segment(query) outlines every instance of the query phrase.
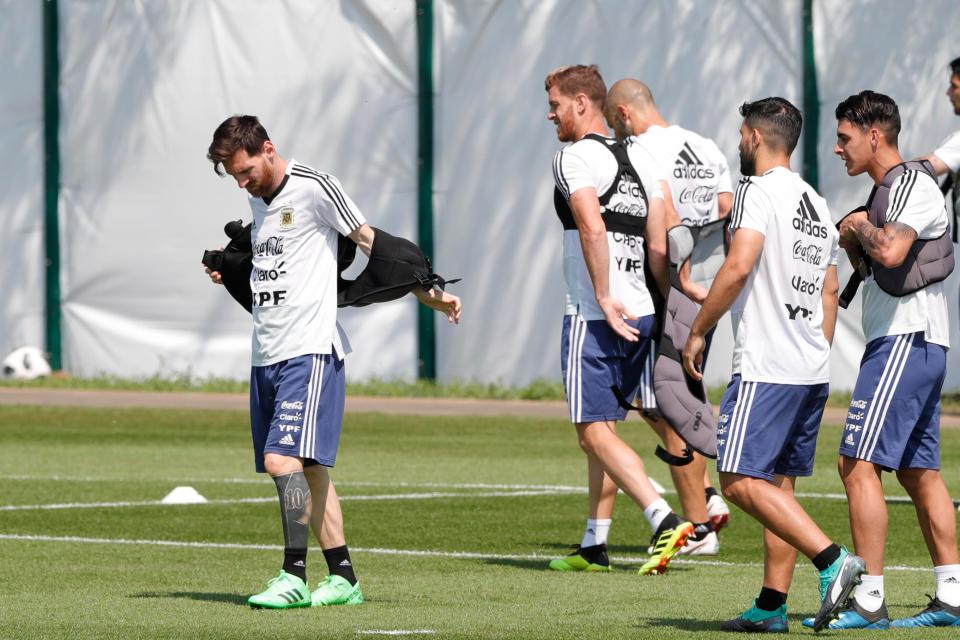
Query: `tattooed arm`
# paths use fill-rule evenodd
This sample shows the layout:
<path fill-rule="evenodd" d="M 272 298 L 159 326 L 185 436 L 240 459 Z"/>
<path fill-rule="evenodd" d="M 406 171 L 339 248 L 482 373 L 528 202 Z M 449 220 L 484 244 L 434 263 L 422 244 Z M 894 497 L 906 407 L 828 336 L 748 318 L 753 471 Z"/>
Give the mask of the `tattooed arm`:
<path fill-rule="evenodd" d="M 889 268 L 894 268 L 900 266 L 906 258 L 911 247 L 918 237 L 916 231 L 908 225 L 898 222 L 887 222 L 883 228 L 876 227 L 869 222 L 865 213 L 850 215 L 841 226 L 841 236 L 847 227 L 849 233 L 855 234 L 857 240 L 871 258 L 883 266 Z"/>

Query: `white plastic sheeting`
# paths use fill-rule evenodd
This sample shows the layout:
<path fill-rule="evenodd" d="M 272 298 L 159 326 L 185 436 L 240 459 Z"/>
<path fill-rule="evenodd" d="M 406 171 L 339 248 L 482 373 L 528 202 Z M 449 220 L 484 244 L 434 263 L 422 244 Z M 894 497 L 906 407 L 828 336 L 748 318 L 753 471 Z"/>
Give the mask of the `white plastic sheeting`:
<path fill-rule="evenodd" d="M 945 93 L 950 74 L 948 63 L 960 55 L 960 17 L 955 0 L 931 0 L 922 4 L 898 2 L 894 0 L 818 0 L 814 5 L 814 31 L 819 94 L 821 100 L 819 149 L 820 187 L 836 219 L 865 202 L 872 184 L 868 176 L 848 177 L 842 163 L 832 152 L 836 141 L 835 109 L 840 101 L 866 88 L 889 95 L 898 103 L 903 123 L 898 145 L 905 159 L 926 155 L 934 149 L 947 134 L 960 128 L 960 117 L 955 116 Z M 863 334 L 861 328 L 861 294 L 848 309 L 840 311 L 838 329 L 832 356 L 832 386 L 852 389 L 863 350 Z M 960 284 L 960 270 L 955 270 L 944 286 L 949 296 L 951 329 L 945 389 L 956 389 L 960 384 L 960 332 L 958 328 L 958 288 Z M 846 259 L 841 257 L 841 287 L 851 272 Z"/>
<path fill-rule="evenodd" d="M 42 3 L 0 0 L 0 60 L 4 61 L 0 68 L 0 147 L 3 151 L 3 169 L 0 173 L 0 217 L 4 230 L 0 238 L 0 271 L 3 289 L 0 316 L 0 358 L 22 345 L 44 346 L 44 320 L 45 269 L 44 264 L 44 186 Z M 28 38 L 23 34 L 36 34 Z"/>
<path fill-rule="evenodd" d="M 215 128 L 225 117 L 238 113 L 258 114 L 282 154 L 336 175 L 372 223 L 409 238 L 415 233 L 416 189 L 416 40 L 412 1 L 344 0 L 340 2 L 176 1 L 101 2 L 61 0 L 62 176 L 65 367 L 75 374 L 143 375 L 181 373 L 243 377 L 249 372 L 250 318 L 224 291 L 211 285 L 199 265 L 203 249 L 225 245 L 222 228 L 227 219 L 251 219 L 245 195 L 230 179 L 218 180 L 204 155 Z M 343 323 L 357 349 L 347 369 L 355 376 L 413 377 L 416 370 L 416 324 L 412 300 L 343 314 Z"/>
<path fill-rule="evenodd" d="M 180 373 L 244 377 L 249 360 L 249 319 L 232 300 L 207 282 L 198 264 L 201 251 L 224 243 L 221 228 L 226 219 L 250 217 L 244 194 L 227 179 L 217 181 L 204 155 L 213 129 L 227 114 L 258 113 L 283 154 L 337 175 L 371 221 L 394 233 L 415 237 L 416 177 L 416 37 L 413 0 L 294 0 L 266 3 L 253 0 L 60 0 L 62 145 L 61 225 L 65 366 L 75 374 L 142 375 Z M 441 377 L 520 383 L 539 377 L 558 379 L 561 300 L 560 231 L 552 209 L 551 157 L 560 146 L 547 116 L 543 77 L 558 65 L 597 62 L 608 82 L 630 75 L 649 83 L 667 119 L 715 138 L 737 176 L 738 104 L 776 94 L 801 104 L 801 2 L 662 0 L 436 0 L 436 268 L 444 276 L 465 278 L 451 289 L 465 298 L 464 324 L 454 329 L 438 318 L 438 368 Z M 905 119 L 901 145 L 907 156 L 926 153 L 959 124 L 942 95 L 960 24 L 954 1 L 934 0 L 922 6 L 890 0 L 815 0 L 814 22 L 821 101 L 820 183 L 835 217 L 862 201 L 868 184 L 846 177 L 832 154 L 833 108 L 840 99 L 865 87 L 890 93 L 899 103 Z M 42 20 L 40 3 L 0 0 L 0 50 L 11 63 L 0 69 L 0 140 L 11 157 L 0 174 L 0 208 L 6 225 L 0 249 L 7 301 L 0 313 L 0 350 L 43 340 Z M 352 378 L 414 376 L 416 369 L 416 315 L 410 300 L 341 314 L 356 349 L 348 369 Z M 858 302 L 842 314 L 833 361 L 833 387 L 851 388 L 862 348 Z M 713 384 L 729 374 L 730 322 L 723 320 L 707 373 Z M 960 345 L 956 321 L 958 274 L 949 281 L 954 345 Z M 960 350 L 953 349 L 949 369 L 958 372 Z M 952 373 L 947 387 L 960 386 L 960 374 Z"/>
<path fill-rule="evenodd" d="M 560 144 L 548 120 L 543 78 L 558 65 L 597 63 L 608 84 L 627 75 L 648 83 L 666 119 L 715 139 L 737 175 L 738 107 L 744 101 L 778 94 L 798 104 L 802 94 L 801 2 L 725 2 L 529 0 L 514 2 L 463 0 L 439 3 L 437 20 L 439 68 L 437 263 L 459 264 L 466 309 L 463 335 L 447 332 L 439 334 L 439 375 L 523 384 L 536 377 L 560 379 L 559 345 L 562 312 L 561 228 L 553 211 L 551 161 Z M 732 347 L 730 324 L 725 318 L 718 331 L 707 372 L 712 383 L 728 380 Z"/>

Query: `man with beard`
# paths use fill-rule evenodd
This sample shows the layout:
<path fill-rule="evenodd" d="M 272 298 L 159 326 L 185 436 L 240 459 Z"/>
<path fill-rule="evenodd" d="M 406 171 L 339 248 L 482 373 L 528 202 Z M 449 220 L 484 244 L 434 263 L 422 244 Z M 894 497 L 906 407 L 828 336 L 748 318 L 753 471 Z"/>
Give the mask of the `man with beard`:
<path fill-rule="evenodd" d="M 580 445 L 588 459 L 589 515 L 584 537 L 573 554 L 552 560 L 549 568 L 560 571 L 610 571 L 606 542 L 618 487 L 642 508 L 656 538 L 651 558 L 639 569 L 642 574 L 661 574 L 695 528 L 679 518 L 654 488 L 637 453 L 617 435 L 616 425 L 627 416 L 611 388 L 618 387 L 628 399 L 636 393 L 640 370 L 652 343 L 655 327 L 654 305 L 648 287 L 666 287 L 666 236 L 662 195 L 649 160 L 640 150 L 609 138 L 602 111 L 607 89 L 595 64 L 556 68 L 545 80 L 549 106 L 548 119 L 555 124 L 558 140 L 570 143 L 556 154 L 553 165 L 555 182 L 554 203 L 563 228 L 564 274 L 568 292 L 561 346 L 561 361 L 571 422 L 575 424 Z M 647 283 L 644 274 L 645 258 L 658 281 Z"/>
<path fill-rule="evenodd" d="M 692 377 L 702 380 L 701 367 L 706 335 L 732 305 L 735 340 L 732 377 L 721 404 L 717 434 L 719 475 L 723 494 L 764 526 L 764 581 L 759 596 L 747 611 L 721 625 L 723 631 L 787 632 L 787 597 L 798 550 L 811 559 L 819 574 L 821 606 L 814 623 L 819 630 L 844 603 L 863 571 L 863 561 L 829 539 L 797 501 L 794 494 L 796 478 L 812 474 L 817 434 L 828 393 L 830 349 L 837 315 L 837 269 L 838 239 L 825 202 L 790 166 L 790 158 L 801 132 L 802 114 L 785 99 L 773 97 L 741 105 L 740 172 L 745 176 L 738 185 L 731 217 L 732 240 L 730 250 L 692 326 L 683 354 L 684 366 Z"/>
<path fill-rule="evenodd" d="M 377 236 L 336 178 L 299 162 L 282 158 L 257 117 L 249 115 L 229 117 L 216 128 L 207 155 L 218 175 L 229 174 L 248 195 L 253 217 L 251 239 L 253 250 L 250 284 L 253 295 L 253 327 L 251 384 L 251 426 L 256 472 L 270 474 L 277 488 L 285 544 L 282 568 L 265 591 L 249 597 L 248 604 L 254 608 L 284 609 L 301 607 L 362 604 L 363 594 L 345 541 L 341 508 L 328 468 L 335 466 L 345 402 L 345 357 L 350 351 L 349 341 L 337 322 L 337 259 L 338 233 L 351 238 L 368 257 Z M 459 298 L 439 290 L 416 287 L 413 292 L 423 304 L 445 314 L 452 323 L 460 322 L 461 306 Z M 306 578 L 307 548 L 311 528 L 320 544 L 330 573 L 311 593 Z M 223 284 L 223 273 L 205 268 L 213 283 Z M 260 278 L 256 275 L 276 271 L 278 278 Z"/>
<path fill-rule="evenodd" d="M 852 535 L 856 551 L 866 560 L 867 574 L 854 594 L 851 608 L 842 612 L 832 627 L 857 628 L 960 626 L 960 559 L 957 548 L 955 510 L 940 471 L 940 395 L 946 372 L 946 353 L 949 346 L 949 322 L 943 282 L 954 266 L 943 196 L 928 167 L 920 163 L 904 163 L 897 146 L 901 123 L 898 106 L 889 96 L 864 90 L 837 105 L 837 142 L 834 151 L 844 162 L 848 176 L 867 173 L 876 184 L 864 208 L 853 211 L 840 222 L 840 240 L 861 276 L 865 275 L 861 321 L 866 343 L 840 447 L 839 469 L 848 499 Z M 887 532 L 887 510 L 881 476 L 883 471 L 892 471 L 910 496 L 935 570 L 936 594 L 927 608 L 914 616 L 890 622 L 884 602 L 884 555 Z"/>

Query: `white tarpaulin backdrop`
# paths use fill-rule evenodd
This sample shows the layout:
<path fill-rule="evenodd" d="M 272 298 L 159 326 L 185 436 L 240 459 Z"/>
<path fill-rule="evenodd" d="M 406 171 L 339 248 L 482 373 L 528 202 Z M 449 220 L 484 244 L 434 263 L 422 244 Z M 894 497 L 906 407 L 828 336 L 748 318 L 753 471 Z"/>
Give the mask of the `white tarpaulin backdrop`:
<path fill-rule="evenodd" d="M 27 344 L 42 346 L 44 342 L 44 201 L 43 196 L 44 170 L 42 76 L 42 5 L 37 2 L 19 2 L 15 0 L 0 0 L 0 57 L 4 62 L 0 67 L 0 143 L 4 158 L 0 175 L 0 219 L 3 223 L 3 233 L 0 237 L 0 272 L 3 276 L 3 303 L 0 307 L 0 359 L 19 346 Z M 28 28 L 33 37 L 24 37 L 24 28 Z"/>
<path fill-rule="evenodd" d="M 74 374 L 144 375 L 182 373 L 245 377 L 249 361 L 249 318 L 226 294 L 207 283 L 198 262 L 203 249 L 222 245 L 225 220 L 250 217 L 244 194 L 229 179 L 217 180 L 204 156 L 213 128 L 234 112 L 258 114 L 283 154 L 335 174 L 374 225 L 415 238 L 417 166 L 415 0 L 163 1 L 60 0 L 61 100 L 61 223 L 64 365 Z M 453 329 L 437 318 L 439 377 L 523 384 L 537 377 L 558 379 L 561 301 L 560 229 L 552 210 L 551 158 L 559 146 L 547 117 L 543 77 L 558 65 L 597 62 L 608 83 L 627 75 L 647 81 L 667 119 L 715 138 L 737 177 L 738 104 L 776 94 L 800 104 L 802 97 L 801 2 L 570 0 L 435 0 L 436 164 L 435 266 L 444 276 L 465 278 L 453 290 L 465 299 L 464 324 Z M 930 1 L 921 9 L 892 1 L 817 0 L 814 15 L 821 110 L 820 185 L 836 217 L 857 204 L 867 191 L 863 181 L 847 178 L 832 154 L 835 103 L 864 87 L 889 93 L 899 102 L 904 119 L 903 150 L 908 155 L 924 154 L 959 125 L 944 96 L 948 61 L 959 54 L 960 17 L 949 0 Z M 0 0 L 0 52 L 9 63 L 0 72 L 0 139 L 11 152 L 0 176 L 0 208 L 7 223 L 0 253 L 8 287 L 0 321 L 0 349 L 43 341 L 42 22 L 39 3 Z M 417 351 L 415 304 L 410 300 L 341 314 L 355 349 L 348 368 L 351 378 L 415 376 Z M 833 387 L 851 388 L 862 349 L 858 304 L 842 313 L 833 360 Z M 713 384 L 729 375 L 730 328 L 724 319 L 707 373 Z M 950 280 L 954 345 L 959 343 L 956 312 L 959 276 Z M 948 377 L 948 387 L 960 386 L 958 375 Z"/>

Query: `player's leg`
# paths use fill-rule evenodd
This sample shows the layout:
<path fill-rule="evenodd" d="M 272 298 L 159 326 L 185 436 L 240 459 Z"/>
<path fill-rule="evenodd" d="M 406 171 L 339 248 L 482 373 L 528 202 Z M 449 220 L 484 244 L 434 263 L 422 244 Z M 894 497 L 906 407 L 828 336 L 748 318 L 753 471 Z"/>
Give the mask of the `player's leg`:
<path fill-rule="evenodd" d="M 751 607 L 734 619 L 722 623 L 721 630 L 725 631 L 782 633 L 788 630 L 787 610 L 786 602 L 797 558 L 797 550 L 792 546 L 765 528 L 763 533 L 764 547 L 764 577 L 761 591 Z M 773 483 L 785 491 L 793 493 L 795 488 L 795 478 L 776 474 Z"/>
<path fill-rule="evenodd" d="M 817 432 L 828 392 L 827 385 L 786 385 L 742 381 L 736 374 L 729 385 L 722 402 L 718 433 L 718 467 L 724 495 L 761 523 L 773 534 L 811 559 L 820 574 L 821 607 L 815 619 L 815 628 L 822 628 L 845 602 L 863 570 L 863 561 L 830 540 L 797 501 L 792 491 L 773 483 L 776 474 L 797 477 L 812 474 Z"/>
<path fill-rule="evenodd" d="M 614 510 L 617 488 L 610 477 L 606 475 L 599 459 L 584 448 L 588 464 L 588 515 L 581 541 L 569 555 L 552 559 L 548 568 L 559 571 L 610 571 L 610 565 L 606 544 Z M 580 361 L 585 337 L 585 323 L 575 315 L 564 316 L 561 340 L 561 368 L 571 421 L 575 422 L 578 415 L 582 415 L 584 383 Z"/>
<path fill-rule="evenodd" d="M 960 626 L 960 560 L 957 549 L 956 516 L 951 498 L 939 470 L 940 462 L 940 393 L 942 389 L 942 376 L 933 380 L 925 407 L 909 440 L 897 477 L 913 500 L 921 530 L 933 563 L 936 582 L 936 595 L 925 609 L 918 614 L 893 622 L 894 627 L 934 626 Z M 925 368 L 931 372 L 939 371 L 942 362 L 945 375 L 945 353 L 941 346 L 925 343 Z"/>
<path fill-rule="evenodd" d="M 867 560 L 868 575 L 854 593 L 854 604 L 866 622 L 884 625 L 888 618 L 884 602 L 885 594 L 883 568 L 887 526 L 887 511 L 880 475 L 882 469 L 904 469 L 914 466 L 929 468 L 939 466 L 938 421 L 934 417 L 945 368 L 945 352 L 942 347 L 925 344 L 922 332 L 878 338 L 866 346 L 840 446 L 841 472 L 848 498 L 852 534 L 857 552 Z"/>
<path fill-rule="evenodd" d="M 278 449 L 276 445 L 288 433 L 280 431 L 279 410 L 279 398 L 287 389 L 281 390 L 282 370 L 291 363 L 287 361 L 264 367 L 253 367 L 251 377 L 251 425 L 256 471 L 270 473 L 277 488 L 284 539 L 284 562 L 280 573 L 269 582 L 266 590 L 249 598 L 247 603 L 256 608 L 291 608 L 311 605 L 306 580 L 307 533 L 311 506 L 308 486 L 303 476 L 302 463 L 292 448 Z"/>

